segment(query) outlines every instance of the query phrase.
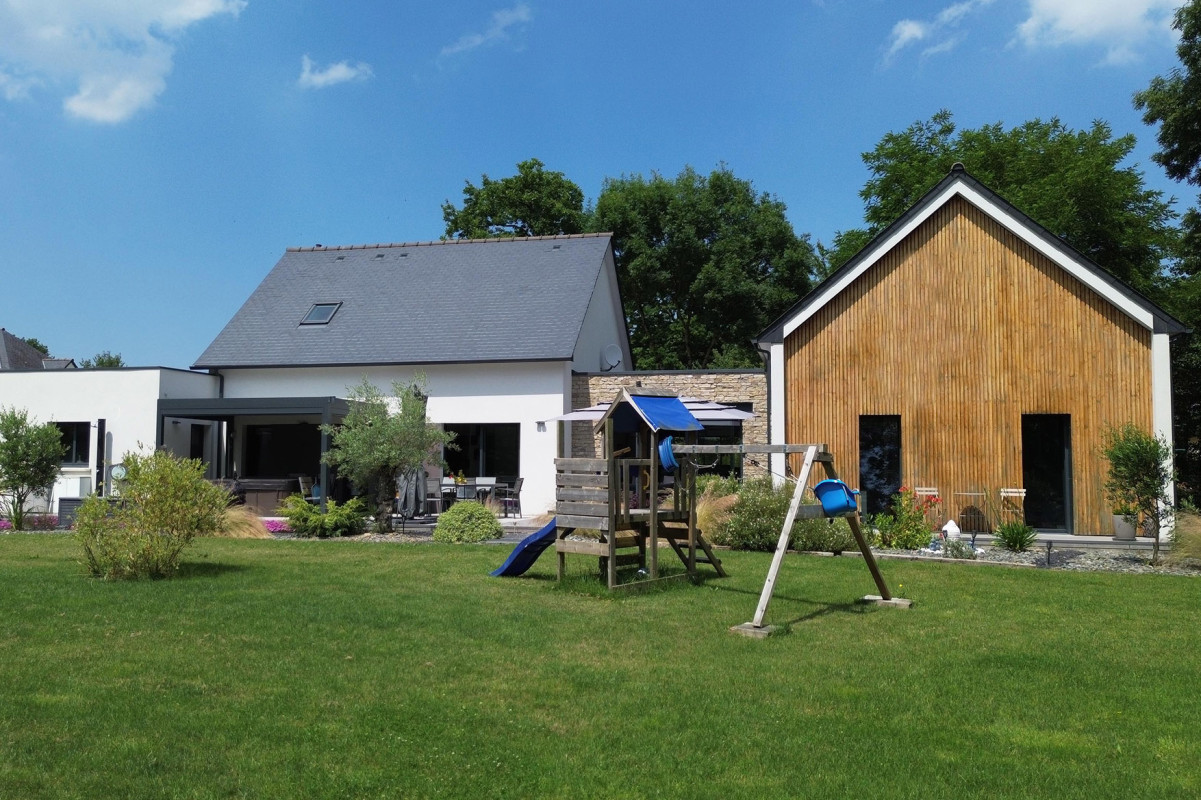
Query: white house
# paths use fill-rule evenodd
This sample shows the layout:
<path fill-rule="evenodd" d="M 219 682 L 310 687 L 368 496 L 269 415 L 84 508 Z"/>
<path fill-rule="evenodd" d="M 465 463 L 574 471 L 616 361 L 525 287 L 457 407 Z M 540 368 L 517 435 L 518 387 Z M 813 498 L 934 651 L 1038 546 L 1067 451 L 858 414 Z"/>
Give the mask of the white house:
<path fill-rule="evenodd" d="M 572 410 L 572 373 L 631 368 L 632 363 L 609 234 L 584 235 L 289 249 L 195 363 L 191 372 L 164 368 L 48 371 L 29 366 L 0 374 L 0 404 L 25 408 L 40 420 L 58 422 L 72 451 L 55 491 L 58 498 L 78 498 L 105 484 L 106 466 L 140 443 L 208 461 L 210 478 L 238 478 L 261 511 L 298 489 L 297 477 L 313 477 L 331 497 L 347 491 L 320 461 L 328 443 L 318 425 L 339 422 L 348 411 L 347 391 L 365 378 L 386 391 L 424 376 L 430 420 L 456 433 L 458 448 L 444 453 L 453 472 L 525 481 L 520 501 L 527 514 L 553 508 L 557 429 L 542 422 Z"/>
<path fill-rule="evenodd" d="M 59 478 L 46 504 L 50 511 L 58 511 L 60 501 L 82 498 L 105 485 L 107 469 L 128 451 L 153 449 L 158 443 L 181 455 L 209 460 L 218 447 L 213 424 L 206 420 L 159 417 L 159 402 L 171 399 L 217 397 L 220 379 L 207 374 L 158 367 L 84 370 L 74 369 L 44 369 L 39 366 L 28 369 L 0 370 L 0 406 L 24 409 L 39 423 L 53 422 L 61 429 L 67 450 Z"/>
<path fill-rule="evenodd" d="M 444 454 L 452 470 L 470 476 L 523 477 L 522 508 L 535 513 L 553 507 L 556 430 L 541 422 L 571 410 L 573 372 L 630 367 L 632 362 L 609 234 L 582 235 L 289 249 L 193 366 L 219 378 L 219 396 L 160 402 L 159 417 L 205 418 L 226 426 L 221 472 L 267 491 L 277 481 L 280 492 L 288 489 L 298 475 L 311 475 L 337 495 L 319 461 L 325 446 L 316 424 L 337 421 L 345 413 L 347 390 L 365 378 L 387 392 L 395 380 L 405 384 L 424 375 L 430 420 L 456 433 L 458 448 Z"/>

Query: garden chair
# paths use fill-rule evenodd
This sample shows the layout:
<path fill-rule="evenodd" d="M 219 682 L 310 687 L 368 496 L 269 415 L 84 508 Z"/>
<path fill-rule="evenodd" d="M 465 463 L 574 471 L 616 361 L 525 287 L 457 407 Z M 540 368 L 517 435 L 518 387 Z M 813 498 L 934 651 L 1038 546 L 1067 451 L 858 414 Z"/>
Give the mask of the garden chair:
<path fill-rule="evenodd" d="M 442 513 L 443 507 L 443 491 L 439 479 L 435 478 L 426 478 L 426 489 L 424 501 L 425 513 L 429 515 L 431 507 L 435 508 L 437 513 Z"/>
<path fill-rule="evenodd" d="M 516 517 L 522 517 L 521 508 L 520 495 L 524 479 L 519 477 L 515 481 L 512 487 L 504 486 L 497 486 L 494 495 L 498 498 L 502 505 L 503 514 L 507 517 L 512 509 Z"/>

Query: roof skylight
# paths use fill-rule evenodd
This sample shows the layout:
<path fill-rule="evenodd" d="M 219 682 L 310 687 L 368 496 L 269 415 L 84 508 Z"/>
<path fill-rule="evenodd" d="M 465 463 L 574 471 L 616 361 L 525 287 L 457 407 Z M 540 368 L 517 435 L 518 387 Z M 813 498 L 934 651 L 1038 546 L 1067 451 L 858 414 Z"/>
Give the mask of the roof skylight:
<path fill-rule="evenodd" d="M 329 323 L 340 306 L 341 302 L 334 303 L 318 303 L 313 305 L 300 324 L 305 325 L 321 325 Z"/>

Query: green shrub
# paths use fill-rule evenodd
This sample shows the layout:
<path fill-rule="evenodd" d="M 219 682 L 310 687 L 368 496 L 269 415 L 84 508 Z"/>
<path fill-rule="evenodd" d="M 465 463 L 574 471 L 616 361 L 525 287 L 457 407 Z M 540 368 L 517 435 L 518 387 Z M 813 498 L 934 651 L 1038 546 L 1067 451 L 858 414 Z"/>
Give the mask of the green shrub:
<path fill-rule="evenodd" d="M 742 481 L 735 477 L 726 477 L 710 474 L 697 476 L 697 496 L 707 494 L 715 498 L 738 494 L 742 486 Z"/>
<path fill-rule="evenodd" d="M 1014 552 L 1026 552 L 1037 540 L 1037 532 L 1024 522 L 1010 521 L 1001 524 L 994 533 L 997 544 L 1007 550 Z"/>
<path fill-rule="evenodd" d="M 83 547 L 86 567 L 92 575 L 107 579 L 122 579 L 170 577 L 177 571 L 182 551 L 197 536 L 210 535 L 219 528 L 230 497 L 227 491 L 204 480 L 204 464 L 197 460 L 181 459 L 163 450 L 147 455 L 126 452 L 123 460 L 128 474 L 118 485 L 119 498 L 88 497 L 82 504 L 76 518 L 76 537 Z"/>
<path fill-rule="evenodd" d="M 300 494 L 288 496 L 280 510 L 281 515 L 285 517 L 289 528 L 300 538 L 327 538 L 362 534 L 366 527 L 366 506 L 360 498 L 353 498 L 340 505 L 332 499 L 327 499 L 327 510 L 323 514 L 318 505 L 310 503 Z"/>
<path fill-rule="evenodd" d="M 967 560 L 974 560 L 978 557 L 976 553 L 969 543 L 961 540 L 948 540 L 944 543 L 943 552 L 943 556 L 947 558 Z"/>
<path fill-rule="evenodd" d="M 729 511 L 728 517 L 717 528 L 711 538 L 715 543 L 741 550 L 771 551 L 775 549 L 791 498 L 793 486 L 786 484 L 777 489 L 769 476 L 743 481 L 736 501 Z"/>
<path fill-rule="evenodd" d="M 920 497 L 916 496 L 912 489 L 902 487 L 899 493 L 893 497 L 891 515 L 877 515 L 873 520 L 873 525 L 879 532 L 880 546 L 887 548 L 914 550 L 930 546 L 933 534 L 926 515 L 939 502 L 938 498 Z"/>
<path fill-rule="evenodd" d="M 858 550 L 849 524 L 844 517 L 826 519 L 799 519 L 795 521 L 792 532 L 790 546 L 796 550 L 827 552 L 841 552 L 845 550 Z"/>
<path fill-rule="evenodd" d="M 1174 518 L 1174 525 L 1171 540 L 1171 549 L 1168 560 L 1171 564 L 1201 566 L 1201 516 L 1192 504 L 1182 500 L 1180 508 Z"/>
<path fill-rule="evenodd" d="M 481 542 L 493 538 L 500 538 L 503 534 L 502 527 L 492 512 L 479 502 L 469 500 L 456 502 L 439 517 L 433 533 L 433 539 L 438 542 L 455 543 Z"/>

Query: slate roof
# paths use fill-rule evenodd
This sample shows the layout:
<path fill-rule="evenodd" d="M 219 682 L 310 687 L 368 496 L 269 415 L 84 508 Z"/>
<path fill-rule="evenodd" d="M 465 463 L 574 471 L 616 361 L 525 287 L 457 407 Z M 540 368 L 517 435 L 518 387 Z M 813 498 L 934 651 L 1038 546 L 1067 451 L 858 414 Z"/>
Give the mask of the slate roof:
<path fill-rule="evenodd" d="M 43 369 L 43 355 L 40 351 L 4 329 L 0 327 L 0 370 L 8 370 Z"/>
<path fill-rule="evenodd" d="M 465 362 L 571 360 L 586 312 L 610 250 L 609 233 L 566 236 L 468 240 L 334 247 L 290 248 L 195 363 L 194 368 L 448 363 Z M 300 325 L 314 304 L 341 303 L 328 324 Z"/>
<path fill-rule="evenodd" d="M 1014 220 L 1040 242 L 1055 256 L 1050 260 L 1069 265 L 1094 279 L 1094 288 L 1103 287 L 1102 296 L 1112 302 L 1119 298 L 1140 309 L 1153 321 L 1152 329 L 1158 333 L 1178 334 L 1189 330 L 1185 325 L 1132 287 L 1117 278 L 1002 198 L 967 172 L 961 164 L 956 164 L 946 176 L 900 217 L 874 238 L 840 268 L 830 275 L 763 331 L 755 340 L 756 346 L 783 342 L 787 324 L 800 314 L 811 313 L 827 303 L 849 285 L 848 281 L 871 267 L 897 232 L 903 231 L 912 221 L 925 219 L 935 209 L 951 199 L 946 190 L 958 186 L 964 187 Z"/>

